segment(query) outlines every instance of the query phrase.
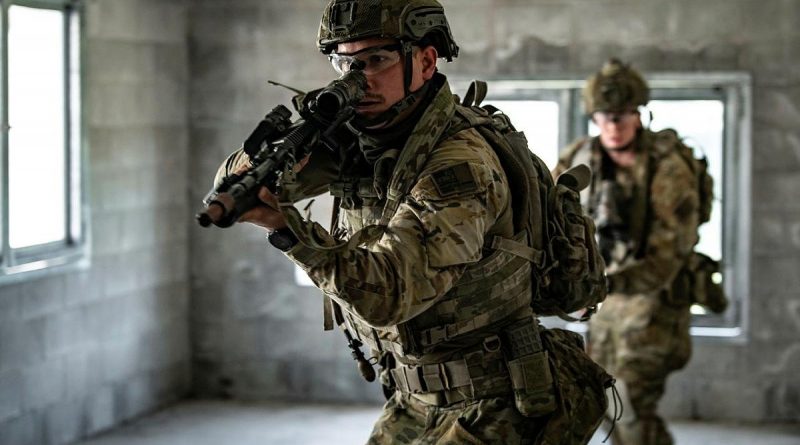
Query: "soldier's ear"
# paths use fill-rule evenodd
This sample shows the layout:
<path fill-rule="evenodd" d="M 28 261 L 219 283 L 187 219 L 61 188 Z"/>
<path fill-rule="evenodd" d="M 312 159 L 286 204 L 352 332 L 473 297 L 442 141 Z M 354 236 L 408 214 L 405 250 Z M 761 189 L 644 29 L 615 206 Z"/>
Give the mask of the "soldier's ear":
<path fill-rule="evenodd" d="M 433 75 L 436 71 L 436 65 L 438 57 L 438 53 L 434 46 L 430 45 L 419 49 L 418 55 L 420 64 L 422 68 L 422 78 L 426 81 L 433 77 Z"/>

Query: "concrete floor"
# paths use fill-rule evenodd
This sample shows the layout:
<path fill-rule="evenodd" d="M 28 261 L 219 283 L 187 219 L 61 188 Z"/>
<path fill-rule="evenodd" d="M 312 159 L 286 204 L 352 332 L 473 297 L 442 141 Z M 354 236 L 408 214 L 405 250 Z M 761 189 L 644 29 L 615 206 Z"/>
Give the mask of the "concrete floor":
<path fill-rule="evenodd" d="M 80 444 L 85 445 L 212 445 L 230 444 L 245 445 L 281 444 L 304 445 L 348 445 L 364 443 L 379 412 L 379 407 L 369 406 L 297 405 L 279 404 L 250 404 L 216 401 L 189 401 L 169 408 Z M 800 445 L 800 425 L 783 425 L 763 426 L 681 421 L 672 421 L 670 427 L 678 445 Z M 605 434 L 599 432 L 590 445 L 600 445 Z"/>

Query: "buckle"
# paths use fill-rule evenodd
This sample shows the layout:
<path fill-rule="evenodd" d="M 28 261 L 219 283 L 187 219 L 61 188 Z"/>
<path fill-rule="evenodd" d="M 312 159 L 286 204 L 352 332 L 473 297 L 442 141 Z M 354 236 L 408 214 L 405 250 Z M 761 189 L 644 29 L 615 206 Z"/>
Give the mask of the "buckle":
<path fill-rule="evenodd" d="M 487 352 L 493 353 L 498 351 L 502 348 L 502 343 L 498 335 L 493 335 L 489 337 L 486 337 L 483 342 L 483 349 Z"/>

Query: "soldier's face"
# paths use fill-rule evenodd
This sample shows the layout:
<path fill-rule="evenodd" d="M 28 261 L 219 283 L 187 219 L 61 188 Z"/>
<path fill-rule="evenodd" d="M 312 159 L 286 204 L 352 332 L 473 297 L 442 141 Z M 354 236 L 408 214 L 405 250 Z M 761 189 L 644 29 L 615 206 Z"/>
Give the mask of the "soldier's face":
<path fill-rule="evenodd" d="M 640 114 L 636 111 L 630 110 L 619 112 L 595 112 L 592 116 L 592 121 L 600 128 L 600 140 L 604 148 L 613 150 L 624 148 L 634 141 L 637 131 L 641 126 Z"/>
<path fill-rule="evenodd" d="M 356 108 L 356 112 L 369 118 L 374 117 L 387 110 L 405 96 L 403 77 L 404 65 L 403 56 L 397 58 L 397 62 L 376 72 L 365 71 L 367 82 L 367 88 L 363 99 Z M 436 63 L 436 50 L 432 47 L 416 48 L 413 53 L 412 74 L 409 91 L 415 91 L 434 75 Z M 366 39 L 338 44 L 336 53 L 348 55 L 371 53 L 370 48 L 379 48 L 398 43 L 394 40 L 386 38 L 370 38 Z"/>

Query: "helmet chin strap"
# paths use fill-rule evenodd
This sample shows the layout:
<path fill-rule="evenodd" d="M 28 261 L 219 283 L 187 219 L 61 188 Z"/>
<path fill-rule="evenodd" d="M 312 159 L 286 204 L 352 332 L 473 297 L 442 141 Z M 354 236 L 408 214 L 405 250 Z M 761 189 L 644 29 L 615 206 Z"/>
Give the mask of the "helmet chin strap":
<path fill-rule="evenodd" d="M 412 79 L 413 74 L 412 70 L 413 66 L 413 46 L 412 42 L 406 41 L 401 42 L 402 47 L 404 63 L 404 97 L 409 96 L 410 92 L 410 87 Z"/>
<path fill-rule="evenodd" d="M 385 111 L 378 115 L 372 118 L 368 118 L 363 116 L 357 115 L 351 122 L 362 129 L 366 129 L 389 125 L 390 126 L 395 123 L 394 121 L 406 110 L 413 106 L 416 102 L 426 94 L 429 87 L 430 82 L 426 82 L 422 87 L 413 93 L 409 93 L 402 99 Z M 352 127 L 350 124 L 347 125 Z"/>
<path fill-rule="evenodd" d="M 421 88 L 413 94 L 410 90 L 413 74 L 413 43 L 409 41 L 401 41 L 403 60 L 403 78 L 404 98 L 384 112 L 373 118 L 366 118 L 357 116 L 354 120 L 357 126 L 364 128 L 368 128 L 392 123 L 400 114 L 414 104 L 424 92 L 425 88 Z"/>

